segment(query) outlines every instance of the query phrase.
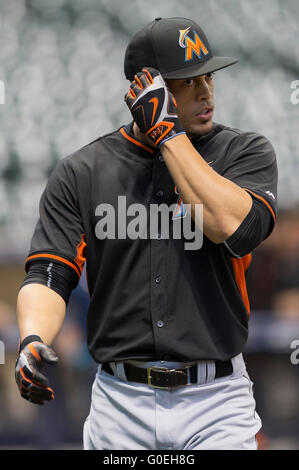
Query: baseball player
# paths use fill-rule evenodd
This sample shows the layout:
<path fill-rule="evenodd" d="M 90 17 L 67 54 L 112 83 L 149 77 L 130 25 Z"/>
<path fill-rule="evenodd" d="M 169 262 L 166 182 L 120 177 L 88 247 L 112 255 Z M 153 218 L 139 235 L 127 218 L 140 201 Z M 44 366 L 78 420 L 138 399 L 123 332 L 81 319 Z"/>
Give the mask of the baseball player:
<path fill-rule="evenodd" d="M 194 21 L 183 18 L 157 18 L 132 37 L 127 47 L 124 66 L 126 78 L 131 82 L 125 101 L 133 117 L 132 122 L 109 134 L 99 138 L 62 160 L 51 175 L 40 201 L 40 214 L 26 262 L 27 274 L 18 296 L 18 318 L 21 342 L 16 367 L 16 380 L 22 396 L 30 402 L 40 404 L 53 399 L 54 394 L 42 369 L 45 363 L 54 365 L 58 359 L 51 345 L 63 323 L 66 305 L 72 290 L 78 283 L 85 261 L 90 299 L 87 321 L 87 339 L 90 353 L 99 366 L 92 389 L 90 413 L 84 424 L 84 449 L 160 449 L 257 449 L 256 436 L 262 423 L 256 412 L 251 382 L 242 355 L 247 338 L 250 309 L 246 287 L 246 274 L 253 250 L 273 231 L 276 216 L 277 168 L 274 149 L 265 137 L 254 132 L 246 132 L 214 122 L 214 72 L 238 62 L 235 58 L 214 56 L 205 33 Z M 196 231 L 202 234 L 202 246 L 186 250 L 186 235 L 183 230 L 180 237 L 173 235 L 188 217 L 195 237 Z M 173 209 L 162 212 L 158 223 L 152 224 L 152 207 Z M 150 223 L 150 232 L 139 228 L 145 221 Z M 202 226 L 195 216 L 202 207 Z M 162 230 L 166 220 L 169 236 Z"/>

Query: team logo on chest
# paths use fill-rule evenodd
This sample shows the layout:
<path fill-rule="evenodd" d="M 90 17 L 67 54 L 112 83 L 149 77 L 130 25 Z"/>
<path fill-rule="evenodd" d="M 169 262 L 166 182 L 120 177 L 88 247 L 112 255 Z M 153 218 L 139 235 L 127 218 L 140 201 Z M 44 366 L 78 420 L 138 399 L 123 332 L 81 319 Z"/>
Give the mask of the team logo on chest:
<path fill-rule="evenodd" d="M 185 48 L 185 62 L 189 61 L 193 59 L 193 54 L 196 54 L 200 59 L 202 51 L 206 56 L 209 52 L 207 48 L 198 35 L 194 30 L 193 32 L 194 36 L 193 41 L 188 35 L 190 29 L 190 25 L 187 29 L 179 30 L 179 45 L 181 48 Z"/>
<path fill-rule="evenodd" d="M 186 209 L 184 205 L 183 201 L 178 190 L 176 186 L 174 188 L 175 195 L 176 194 L 178 195 L 177 202 L 175 209 L 172 216 L 172 220 L 182 218 L 186 216 Z"/>

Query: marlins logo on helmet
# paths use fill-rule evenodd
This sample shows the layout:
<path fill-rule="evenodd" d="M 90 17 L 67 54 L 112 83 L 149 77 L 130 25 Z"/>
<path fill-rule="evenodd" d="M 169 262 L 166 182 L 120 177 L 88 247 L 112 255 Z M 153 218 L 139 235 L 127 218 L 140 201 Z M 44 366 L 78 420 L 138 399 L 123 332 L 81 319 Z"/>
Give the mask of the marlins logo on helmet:
<path fill-rule="evenodd" d="M 198 35 L 195 31 L 193 31 L 194 35 L 194 40 L 190 39 L 188 36 L 188 34 L 190 30 L 190 25 L 187 29 L 179 30 L 179 46 L 186 49 L 185 54 L 185 62 L 189 61 L 193 59 L 193 53 L 195 53 L 200 59 L 201 57 L 201 52 L 203 52 L 206 56 L 209 52 L 208 50 Z"/>

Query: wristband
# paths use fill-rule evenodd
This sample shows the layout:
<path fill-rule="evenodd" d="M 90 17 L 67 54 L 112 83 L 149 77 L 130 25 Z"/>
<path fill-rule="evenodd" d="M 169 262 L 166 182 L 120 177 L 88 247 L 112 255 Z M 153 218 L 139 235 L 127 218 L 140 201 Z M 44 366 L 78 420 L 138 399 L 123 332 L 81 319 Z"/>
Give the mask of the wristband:
<path fill-rule="evenodd" d="M 37 335 L 29 335 L 25 337 L 22 342 L 19 342 L 19 353 L 30 343 L 34 341 L 37 341 L 43 343 L 42 339 Z"/>

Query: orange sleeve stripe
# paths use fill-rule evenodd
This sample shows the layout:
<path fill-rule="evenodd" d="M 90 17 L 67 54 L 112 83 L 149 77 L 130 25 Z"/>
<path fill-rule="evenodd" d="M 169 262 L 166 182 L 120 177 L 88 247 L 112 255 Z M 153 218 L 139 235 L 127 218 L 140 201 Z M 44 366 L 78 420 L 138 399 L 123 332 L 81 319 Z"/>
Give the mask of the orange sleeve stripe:
<path fill-rule="evenodd" d="M 245 276 L 245 266 L 246 264 L 248 268 L 248 259 L 238 258 L 231 258 L 234 271 L 235 279 L 237 285 L 240 293 L 243 299 L 248 315 L 250 314 L 250 306 L 248 296 L 246 283 Z M 246 258 L 251 255 L 247 255 L 247 256 L 243 258 Z"/>
<path fill-rule="evenodd" d="M 33 255 L 28 257 L 26 261 L 26 264 L 29 260 L 37 258 L 50 258 L 58 260 L 66 264 L 74 269 L 80 278 L 81 276 L 81 274 L 77 267 L 74 264 L 67 260 L 63 258 L 52 254 L 47 253 L 43 253 L 41 254 Z"/>
<path fill-rule="evenodd" d="M 133 138 L 127 134 L 123 128 L 121 128 L 120 131 L 123 136 L 124 137 L 128 140 L 135 144 L 136 145 L 146 150 L 151 153 L 154 153 L 154 150 L 150 148 L 138 141 Z"/>
<path fill-rule="evenodd" d="M 274 219 L 275 222 L 276 218 L 276 217 L 274 212 L 272 208 L 268 202 L 262 197 L 258 195 L 252 191 L 246 188 L 241 188 L 247 191 L 252 194 L 259 199 L 264 202 L 264 203 L 268 208 L 270 211 Z"/>

